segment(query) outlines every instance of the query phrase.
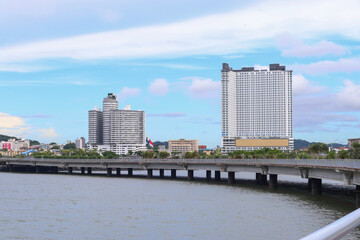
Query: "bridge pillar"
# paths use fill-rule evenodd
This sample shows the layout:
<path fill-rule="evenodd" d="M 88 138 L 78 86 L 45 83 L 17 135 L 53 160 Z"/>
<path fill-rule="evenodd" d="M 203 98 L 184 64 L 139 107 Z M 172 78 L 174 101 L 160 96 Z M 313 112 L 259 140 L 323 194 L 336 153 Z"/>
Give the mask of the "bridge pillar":
<path fill-rule="evenodd" d="M 152 178 L 153 176 L 153 170 L 152 169 L 148 169 L 147 172 L 147 176 L 148 178 Z"/>
<path fill-rule="evenodd" d="M 269 188 L 272 189 L 277 189 L 278 184 L 277 182 L 277 178 L 278 178 L 277 174 L 270 174 L 269 181 Z"/>
<path fill-rule="evenodd" d="M 112 174 L 112 168 L 107 168 L 107 176 L 109 176 L 109 178 Z"/>
<path fill-rule="evenodd" d="M 322 193 L 322 179 L 312 178 L 311 182 L 312 192 L 313 195 L 321 195 Z"/>
<path fill-rule="evenodd" d="M 356 185 L 356 208 L 360 208 L 360 185 Z"/>
<path fill-rule="evenodd" d="M 116 168 L 116 174 L 117 176 L 121 176 L 121 169 L 120 168 Z"/>
<path fill-rule="evenodd" d="M 261 173 L 256 173 L 256 182 L 257 184 L 261 184 Z"/>
<path fill-rule="evenodd" d="M 308 191 L 312 191 L 312 178 L 308 178 L 308 183 L 307 187 Z"/>
<path fill-rule="evenodd" d="M 90 175 L 92 174 L 92 169 L 93 168 L 89 167 L 87 169 L 87 174 Z"/>
<path fill-rule="evenodd" d="M 51 168 L 51 172 L 54 173 L 58 173 L 58 167 L 54 166 L 52 167 Z"/>
<path fill-rule="evenodd" d="M 188 180 L 194 180 L 194 170 L 188 170 Z"/>
<path fill-rule="evenodd" d="M 261 181 L 261 185 L 266 185 L 267 183 L 267 175 L 263 174 L 265 175 L 261 174 L 260 181 Z"/>
<path fill-rule="evenodd" d="M 234 184 L 235 182 L 235 172 L 228 172 L 228 184 Z"/>
<path fill-rule="evenodd" d="M 128 176 L 131 176 L 129 177 L 133 176 L 133 168 L 128 168 Z"/>
<path fill-rule="evenodd" d="M 85 167 L 81 167 L 81 174 L 85 174 Z"/>
<path fill-rule="evenodd" d="M 171 178 L 176 178 L 176 169 L 171 169 Z"/>
<path fill-rule="evenodd" d="M 161 169 L 160 168 L 159 173 L 160 178 L 164 178 L 164 169 Z"/>
<path fill-rule="evenodd" d="M 38 173 L 42 172 L 41 171 L 41 167 L 40 166 L 36 166 L 35 168 L 35 172 Z"/>
<path fill-rule="evenodd" d="M 207 180 L 211 180 L 211 170 L 207 170 L 206 173 L 206 178 Z"/>
<path fill-rule="evenodd" d="M 215 179 L 216 181 L 220 181 L 221 178 L 220 171 L 215 171 Z"/>
<path fill-rule="evenodd" d="M 68 167 L 68 174 L 72 174 L 73 170 L 73 168 L 72 167 Z"/>

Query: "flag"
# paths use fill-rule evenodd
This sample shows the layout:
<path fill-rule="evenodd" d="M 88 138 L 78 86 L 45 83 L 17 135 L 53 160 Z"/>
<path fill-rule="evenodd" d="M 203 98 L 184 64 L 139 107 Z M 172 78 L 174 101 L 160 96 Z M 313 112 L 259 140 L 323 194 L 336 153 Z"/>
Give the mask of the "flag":
<path fill-rule="evenodd" d="M 146 136 L 146 141 L 149 146 L 152 147 L 153 147 L 153 144 L 151 140 L 147 137 Z"/>

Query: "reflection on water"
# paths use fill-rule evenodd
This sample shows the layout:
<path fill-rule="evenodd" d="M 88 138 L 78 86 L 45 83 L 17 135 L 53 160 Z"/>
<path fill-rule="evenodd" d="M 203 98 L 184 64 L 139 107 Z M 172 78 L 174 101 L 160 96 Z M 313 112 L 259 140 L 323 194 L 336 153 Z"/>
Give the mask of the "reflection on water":
<path fill-rule="evenodd" d="M 281 187 L 276 191 L 271 191 L 264 187 L 240 181 L 236 186 L 228 186 L 224 184 L 210 184 L 203 182 L 171 181 L 167 180 L 134 178 L 120 178 L 35 174 L 0 173 L 0 227 L 0 239 L 194 239 L 297 239 L 312 232 L 354 210 L 354 202 L 348 197 L 326 195 L 322 196 L 313 196 L 306 191 Z M 360 231 L 356 230 L 345 239 L 355 239 L 360 237 Z M 253 174 L 240 174 L 243 179 L 253 179 Z M 180 176 L 185 176 L 185 172 L 178 172 Z M 205 176 L 200 171 L 196 176 Z M 280 182 L 288 179 L 279 177 Z"/>

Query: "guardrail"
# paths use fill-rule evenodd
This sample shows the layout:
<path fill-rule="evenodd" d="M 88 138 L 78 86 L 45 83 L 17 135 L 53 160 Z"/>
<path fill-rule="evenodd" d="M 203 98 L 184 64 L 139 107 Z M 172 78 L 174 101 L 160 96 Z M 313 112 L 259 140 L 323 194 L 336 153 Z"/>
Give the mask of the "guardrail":
<path fill-rule="evenodd" d="M 149 164 L 153 163 L 170 164 L 204 164 L 227 165 L 231 164 L 238 165 L 255 165 L 280 166 L 303 167 L 318 167 L 336 169 L 345 169 L 360 170 L 360 160 L 354 159 L 338 159 L 334 160 L 322 159 L 154 159 L 132 158 L 110 159 L 57 159 L 23 158 L 3 158 L 3 160 L 8 161 L 19 161 L 40 162 L 63 163 L 130 163 Z"/>
<path fill-rule="evenodd" d="M 347 234 L 360 225 L 360 209 L 358 209 L 330 224 L 305 237 L 300 239 L 301 240 L 335 240 L 340 239 Z"/>

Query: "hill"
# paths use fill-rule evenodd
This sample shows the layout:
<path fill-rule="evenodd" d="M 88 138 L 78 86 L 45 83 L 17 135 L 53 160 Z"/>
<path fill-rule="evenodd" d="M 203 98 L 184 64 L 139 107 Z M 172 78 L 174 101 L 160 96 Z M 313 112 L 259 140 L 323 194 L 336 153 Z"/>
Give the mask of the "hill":
<path fill-rule="evenodd" d="M 14 139 L 19 140 L 19 138 L 11 136 L 4 135 L 0 134 L 0 141 L 7 141 L 12 138 L 16 138 Z M 30 144 L 31 146 L 34 145 L 40 145 L 39 141 L 35 140 L 30 140 Z"/>
<path fill-rule="evenodd" d="M 297 150 L 304 148 L 308 148 L 308 145 L 309 147 L 312 143 L 313 144 L 317 142 L 310 142 L 305 140 L 299 139 L 294 139 L 294 149 Z M 327 144 L 330 148 L 330 146 L 336 148 L 343 147 L 347 147 L 347 145 L 338 143 L 329 143 L 331 144 Z"/>

